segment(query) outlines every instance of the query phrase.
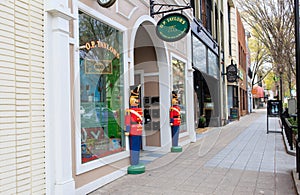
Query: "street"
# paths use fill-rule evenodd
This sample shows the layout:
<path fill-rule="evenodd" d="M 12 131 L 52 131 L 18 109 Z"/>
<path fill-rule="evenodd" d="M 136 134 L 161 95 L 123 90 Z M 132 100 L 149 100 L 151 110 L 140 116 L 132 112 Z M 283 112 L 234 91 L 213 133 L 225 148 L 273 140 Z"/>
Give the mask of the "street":
<path fill-rule="evenodd" d="M 175 153 L 147 152 L 153 156 L 157 156 L 157 158 L 146 164 L 146 173 L 138 175 L 127 175 L 91 193 L 91 195 L 104 194 L 189 194 L 201 194 L 205 195 L 212 194 L 278 194 L 278 195 L 297 194 L 294 184 L 291 172 L 296 167 L 295 162 L 295 157 L 286 153 L 282 133 L 271 133 L 267 134 L 267 124 L 266 109 L 259 109 L 248 115 L 223 127 L 212 128 L 206 132 L 198 135 L 197 142 L 184 146 L 183 153 Z M 280 118 L 272 118 L 269 122 L 271 129 L 281 131 L 277 120 Z"/>

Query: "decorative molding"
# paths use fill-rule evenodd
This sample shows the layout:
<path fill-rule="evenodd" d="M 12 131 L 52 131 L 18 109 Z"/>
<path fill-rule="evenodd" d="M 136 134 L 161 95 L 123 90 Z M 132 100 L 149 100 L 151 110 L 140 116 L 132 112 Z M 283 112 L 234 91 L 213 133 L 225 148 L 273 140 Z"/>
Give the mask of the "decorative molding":
<path fill-rule="evenodd" d="M 92 17 L 96 18 L 96 19 L 101 21 L 125 33 L 125 32 L 127 29 L 126 27 L 112 19 L 96 10 L 91 7 L 87 6 L 87 5 L 80 2 L 78 2 L 79 11 L 80 10 L 81 10 L 92 15 Z"/>
<path fill-rule="evenodd" d="M 138 8 L 135 4 L 130 1 L 132 0 L 124 0 L 120 1 L 117 1 L 116 8 L 116 13 L 117 13 L 125 18 L 129 20 L 133 14 Z"/>
<path fill-rule="evenodd" d="M 66 7 L 62 4 L 60 4 L 54 1 L 52 1 L 47 4 L 46 5 L 45 11 L 50 13 L 51 15 L 62 18 L 66 20 L 75 20 L 75 18 L 73 14 L 71 13 L 70 9 Z"/>

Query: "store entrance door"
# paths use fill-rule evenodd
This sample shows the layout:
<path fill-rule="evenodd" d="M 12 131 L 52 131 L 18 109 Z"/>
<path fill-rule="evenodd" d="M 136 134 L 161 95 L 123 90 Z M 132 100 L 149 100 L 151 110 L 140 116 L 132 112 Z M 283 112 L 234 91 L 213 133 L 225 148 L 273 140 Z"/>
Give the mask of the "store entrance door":
<path fill-rule="evenodd" d="M 199 109 L 195 109 L 195 116 L 198 116 L 198 128 L 201 128 L 209 126 L 220 126 L 220 107 L 219 103 L 220 101 L 218 80 L 206 74 L 199 71 L 198 69 L 194 68 L 195 69 L 194 74 L 194 81 L 195 99 L 196 97 L 195 102 Z"/>
<path fill-rule="evenodd" d="M 142 145 L 144 150 L 148 150 L 150 146 L 151 147 L 159 147 L 160 145 L 160 115 L 159 84 L 158 79 L 159 77 L 154 75 L 150 76 L 144 75 L 143 71 L 137 71 L 139 70 L 135 71 L 135 83 L 141 83 L 142 89 L 141 97 L 142 101 L 142 106 L 144 113 L 143 134 Z"/>
<path fill-rule="evenodd" d="M 155 148 L 161 146 L 161 134 L 160 111 L 160 97 L 159 70 L 158 66 L 157 61 L 156 51 L 150 36 L 146 29 L 142 25 L 138 28 L 135 40 L 134 55 L 134 84 L 141 84 L 142 88 L 142 95 L 141 93 L 142 104 L 141 104 L 144 111 L 144 115 L 143 136 L 142 142 L 143 150 L 151 150 Z"/>

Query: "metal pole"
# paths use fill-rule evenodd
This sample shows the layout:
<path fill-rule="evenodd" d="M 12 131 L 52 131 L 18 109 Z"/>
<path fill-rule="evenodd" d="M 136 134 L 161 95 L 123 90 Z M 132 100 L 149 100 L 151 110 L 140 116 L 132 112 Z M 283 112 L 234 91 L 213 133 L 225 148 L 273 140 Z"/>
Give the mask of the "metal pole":
<path fill-rule="evenodd" d="M 299 79 L 300 73 L 300 53 L 299 34 L 299 0 L 294 0 L 295 22 L 295 33 L 296 51 L 296 80 L 297 98 L 297 117 L 298 121 L 297 125 L 298 133 L 297 143 L 298 153 L 299 153 L 299 141 L 298 141 L 300 137 L 299 123 L 300 121 L 300 99 L 299 101 L 300 93 L 300 77 Z M 297 171 L 299 172 L 299 166 L 300 165 L 299 158 L 300 155 L 298 154 L 297 155 L 297 160 L 296 158 L 297 167 Z M 298 176 L 299 178 L 297 179 L 300 179 L 300 172 L 299 174 L 298 172 Z"/>
<path fill-rule="evenodd" d="M 280 72 L 280 99 L 282 102 L 283 104 L 283 91 L 282 78 L 282 72 Z"/>
<path fill-rule="evenodd" d="M 153 16 L 154 10 L 153 11 L 154 8 L 154 4 L 153 6 L 154 2 L 153 0 L 150 0 L 150 15 L 153 19 L 155 17 Z"/>

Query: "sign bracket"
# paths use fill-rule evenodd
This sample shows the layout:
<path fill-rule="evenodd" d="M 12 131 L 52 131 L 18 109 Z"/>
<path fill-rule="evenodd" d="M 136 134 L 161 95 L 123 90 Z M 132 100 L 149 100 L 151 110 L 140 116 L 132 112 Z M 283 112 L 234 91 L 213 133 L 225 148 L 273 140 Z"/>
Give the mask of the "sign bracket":
<path fill-rule="evenodd" d="M 184 6 L 182 5 L 171 4 L 167 4 L 155 3 L 154 0 L 150 0 L 150 16 L 154 18 L 154 14 L 155 15 L 167 13 L 178 11 L 181 11 L 187 9 L 191 9 L 192 7 L 188 4 Z M 155 11 L 155 6 L 156 6 L 160 7 Z"/>

